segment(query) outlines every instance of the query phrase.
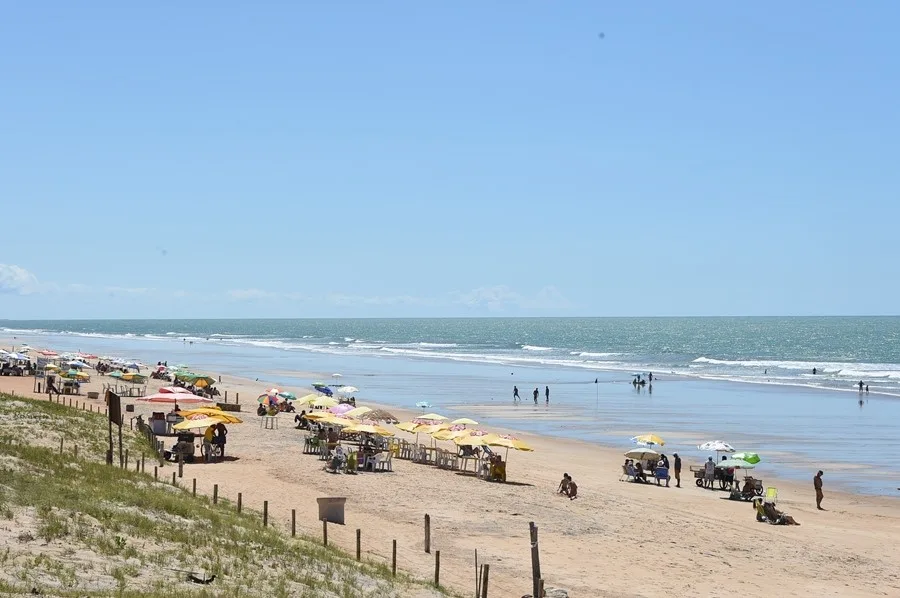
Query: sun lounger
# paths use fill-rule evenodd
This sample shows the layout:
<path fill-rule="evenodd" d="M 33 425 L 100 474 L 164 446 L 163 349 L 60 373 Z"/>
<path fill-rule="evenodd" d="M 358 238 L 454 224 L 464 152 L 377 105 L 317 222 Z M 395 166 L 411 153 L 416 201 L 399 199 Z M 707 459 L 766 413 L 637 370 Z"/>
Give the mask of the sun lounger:
<path fill-rule="evenodd" d="M 777 488 L 773 487 L 767 487 L 764 502 L 766 503 L 770 503 L 774 504 L 777 498 Z"/>
<path fill-rule="evenodd" d="M 622 465 L 622 474 L 620 477 L 620 481 L 633 481 L 634 477 L 634 472 L 633 468 L 630 469 L 624 465 Z"/>

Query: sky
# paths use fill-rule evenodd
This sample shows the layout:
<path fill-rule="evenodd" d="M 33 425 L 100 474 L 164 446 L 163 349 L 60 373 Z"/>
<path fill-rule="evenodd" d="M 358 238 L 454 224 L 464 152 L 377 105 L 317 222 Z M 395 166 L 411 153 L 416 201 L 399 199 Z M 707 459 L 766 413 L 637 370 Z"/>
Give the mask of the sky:
<path fill-rule="evenodd" d="M 863 4 L 799 1 L 788 3 L 622 3 L 587 1 L 465 3 L 381 2 L 4 3 L 0 13 L 0 319 L 81 318 L 800 315 L 896 314 L 900 120 L 900 3 L 874 0 Z"/>

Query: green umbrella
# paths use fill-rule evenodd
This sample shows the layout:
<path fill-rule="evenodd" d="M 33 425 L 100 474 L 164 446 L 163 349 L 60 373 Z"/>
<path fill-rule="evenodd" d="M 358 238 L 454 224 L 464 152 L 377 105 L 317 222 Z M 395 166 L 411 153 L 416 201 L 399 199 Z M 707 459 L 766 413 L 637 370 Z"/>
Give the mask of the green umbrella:
<path fill-rule="evenodd" d="M 746 462 L 752 464 L 758 464 L 761 460 L 758 454 L 750 452 L 733 453 L 730 458 L 733 460 L 738 460 Z"/>
<path fill-rule="evenodd" d="M 755 464 L 742 460 L 731 458 L 722 461 L 716 464 L 716 468 L 739 469 L 753 469 L 757 466 Z"/>
<path fill-rule="evenodd" d="M 279 396 L 289 401 L 293 401 L 297 399 L 296 395 L 291 392 L 286 391 L 278 393 L 278 397 Z"/>
<path fill-rule="evenodd" d="M 120 371 L 117 370 L 109 374 L 110 377 L 117 378 L 121 378 L 124 374 Z"/>

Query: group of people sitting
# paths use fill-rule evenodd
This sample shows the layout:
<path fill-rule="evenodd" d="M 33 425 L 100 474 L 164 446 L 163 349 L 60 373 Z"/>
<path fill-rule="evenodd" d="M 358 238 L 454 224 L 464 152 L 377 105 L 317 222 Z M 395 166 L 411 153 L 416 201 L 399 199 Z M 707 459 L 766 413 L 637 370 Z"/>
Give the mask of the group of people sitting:
<path fill-rule="evenodd" d="M 634 482 L 648 483 L 648 475 L 653 475 L 656 479 L 658 486 L 663 480 L 668 488 L 670 480 L 669 469 L 669 462 L 668 458 L 665 454 L 661 454 L 659 459 L 655 463 L 648 461 L 645 465 L 642 461 L 626 458 L 624 465 L 624 470 L 627 476 L 631 477 Z"/>
<path fill-rule="evenodd" d="M 361 464 L 365 466 L 371 464 L 374 470 L 372 458 L 386 450 L 386 446 L 368 434 L 360 435 L 358 449 L 346 448 L 339 444 L 339 435 L 332 427 L 327 432 L 321 427 L 316 436 L 320 442 L 325 442 L 329 452 L 328 463 L 323 469 L 331 473 L 338 473 L 342 472 L 356 474 Z"/>
<path fill-rule="evenodd" d="M 563 477 L 558 488 L 558 493 L 567 496 L 570 500 L 577 498 L 578 486 L 568 473 L 564 473 Z"/>

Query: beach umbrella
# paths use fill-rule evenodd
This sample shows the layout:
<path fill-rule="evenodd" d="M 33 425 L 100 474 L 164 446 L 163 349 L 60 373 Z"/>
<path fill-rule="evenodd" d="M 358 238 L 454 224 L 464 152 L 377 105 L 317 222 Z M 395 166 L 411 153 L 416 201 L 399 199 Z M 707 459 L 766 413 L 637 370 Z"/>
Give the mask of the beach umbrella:
<path fill-rule="evenodd" d="M 732 469 L 754 469 L 757 465 L 743 460 L 731 458 L 716 463 L 716 467 L 721 469 L 725 468 Z"/>
<path fill-rule="evenodd" d="M 75 360 L 71 361 L 70 361 L 65 364 L 71 367 L 69 368 L 90 368 L 91 366 L 79 360 Z"/>
<path fill-rule="evenodd" d="M 97 355 L 92 354 L 88 353 L 78 353 L 77 356 L 80 359 L 84 360 L 93 359 L 98 359 Z M 51 350 L 50 353 L 54 353 Z"/>
<path fill-rule="evenodd" d="M 183 421 L 178 423 L 173 426 L 173 430 L 186 430 L 204 428 L 221 423 L 228 424 L 238 424 L 243 422 L 240 419 L 229 415 L 227 419 L 219 415 L 213 416 L 203 416 L 196 418 L 187 418 Z"/>
<path fill-rule="evenodd" d="M 183 394 L 189 392 L 185 388 L 181 387 L 173 386 L 166 387 L 161 387 L 158 392 L 162 393 L 166 393 Z"/>
<path fill-rule="evenodd" d="M 57 365 L 51 364 L 47 364 L 44 369 L 47 371 L 59 371 L 60 369 Z"/>
<path fill-rule="evenodd" d="M 716 461 L 718 461 L 720 453 L 732 453 L 736 450 L 729 444 L 720 440 L 712 440 L 704 443 L 698 446 L 698 450 L 714 452 L 716 453 Z"/>
<path fill-rule="evenodd" d="M 113 378 L 120 379 L 124 376 L 123 372 L 117 370 L 110 373 L 109 376 Z"/>
<path fill-rule="evenodd" d="M 325 397 L 319 397 L 310 403 L 311 406 L 321 408 L 327 408 L 332 407 L 338 404 L 337 400 L 327 396 Z"/>
<path fill-rule="evenodd" d="M 345 427 L 361 423 L 360 422 L 329 413 L 327 413 L 322 417 L 319 418 L 315 421 L 330 425 L 336 425 Z"/>
<path fill-rule="evenodd" d="M 738 460 L 743 461 L 747 463 L 754 464 L 758 464 L 761 460 L 757 453 L 748 452 L 734 453 L 730 458 L 733 460 Z"/>
<path fill-rule="evenodd" d="M 183 417 L 187 417 L 199 414 L 213 416 L 217 416 L 225 413 L 217 406 L 210 406 L 208 407 L 199 407 L 191 409 L 178 411 L 177 413 Z"/>
<path fill-rule="evenodd" d="M 182 403 L 187 404 L 214 404 L 216 401 L 188 393 L 174 394 L 176 393 L 158 393 L 142 397 L 136 399 L 137 402 L 142 402 L 168 404 L 178 404 Z"/>
<path fill-rule="evenodd" d="M 297 398 L 295 394 L 291 392 L 286 391 L 282 391 L 276 394 L 280 397 L 288 401 L 295 401 Z"/>
<path fill-rule="evenodd" d="M 129 369 L 140 370 L 142 366 L 142 365 L 136 362 L 132 362 L 125 365 Z"/>
<path fill-rule="evenodd" d="M 491 446 L 497 446 L 522 451 L 531 451 L 535 450 L 524 442 L 510 435 L 489 434 L 483 437 L 484 444 Z"/>
<path fill-rule="evenodd" d="M 477 435 L 466 434 L 453 438 L 453 442 L 458 446 L 484 446 L 485 444 L 484 440 L 487 435 Z"/>
<path fill-rule="evenodd" d="M 314 394 L 308 394 L 298 399 L 297 400 L 297 405 L 300 406 L 307 405 L 318 399 L 322 395 Z"/>
<path fill-rule="evenodd" d="M 415 428 L 419 425 L 412 421 L 404 422 L 396 424 L 397 428 L 403 431 L 413 433 Z"/>
<path fill-rule="evenodd" d="M 432 434 L 440 430 L 449 429 L 450 425 L 443 423 L 433 423 L 431 424 L 419 424 L 412 430 L 417 434 L 421 433 L 426 434 Z"/>
<path fill-rule="evenodd" d="M 340 379 L 342 376 L 342 374 L 338 373 L 333 373 L 332 376 L 333 379 Z"/>
<path fill-rule="evenodd" d="M 57 353 L 51 350 L 42 350 L 44 351 L 40 351 L 40 354 L 47 357 L 53 357 L 58 355 Z M 6 351 L 2 352 L 5 353 L 5 352 Z"/>
<path fill-rule="evenodd" d="M 330 397 L 333 395 L 333 391 L 325 385 L 314 385 L 314 389 L 318 392 L 327 396 Z"/>
<path fill-rule="evenodd" d="M 426 424 L 447 421 L 448 419 L 447 417 L 437 414 L 433 413 L 429 413 L 424 415 L 418 416 L 412 420 L 417 423 Z"/>
<path fill-rule="evenodd" d="M 425 401 L 421 401 L 416 403 L 415 402 L 415 406 L 419 408 L 426 409 L 431 408 L 432 406 L 429 402 Z"/>
<path fill-rule="evenodd" d="M 400 421 L 391 413 L 381 409 L 375 409 L 368 412 L 362 419 L 366 421 L 384 422 L 387 423 L 395 424 Z"/>
<path fill-rule="evenodd" d="M 342 386 L 337 389 L 338 394 L 346 395 L 352 395 L 360 391 L 356 386 Z"/>
<path fill-rule="evenodd" d="M 478 425 L 478 422 L 469 418 L 459 418 L 450 422 L 450 423 L 454 425 Z"/>
<path fill-rule="evenodd" d="M 121 376 L 123 380 L 137 384 L 138 383 L 142 383 L 146 381 L 146 376 L 136 373 L 126 373 Z"/>
<path fill-rule="evenodd" d="M 359 418 L 372 412 L 372 409 L 364 406 L 360 406 L 352 409 L 342 414 L 346 417 L 353 418 Z"/>
<path fill-rule="evenodd" d="M 625 457 L 631 459 L 638 461 L 644 461 L 658 458 L 660 453 L 650 448 L 639 447 L 632 449 L 625 453 Z"/>
<path fill-rule="evenodd" d="M 658 435 L 651 433 L 636 436 L 631 439 L 633 443 L 646 445 L 650 446 L 655 445 L 663 446 L 666 442 Z"/>
<path fill-rule="evenodd" d="M 345 415 L 346 413 L 355 409 L 354 406 L 348 403 L 342 403 L 326 409 L 330 412 L 339 415 Z"/>
<path fill-rule="evenodd" d="M 343 432 L 354 433 L 361 433 L 376 434 L 382 436 L 394 436 L 394 433 L 386 429 L 381 426 L 368 424 L 357 423 L 348 426 L 343 429 Z"/>
<path fill-rule="evenodd" d="M 483 436 L 488 435 L 488 431 L 468 428 L 462 429 L 443 429 L 435 431 L 431 436 L 437 440 L 448 441 L 454 441 L 465 436 Z"/>

